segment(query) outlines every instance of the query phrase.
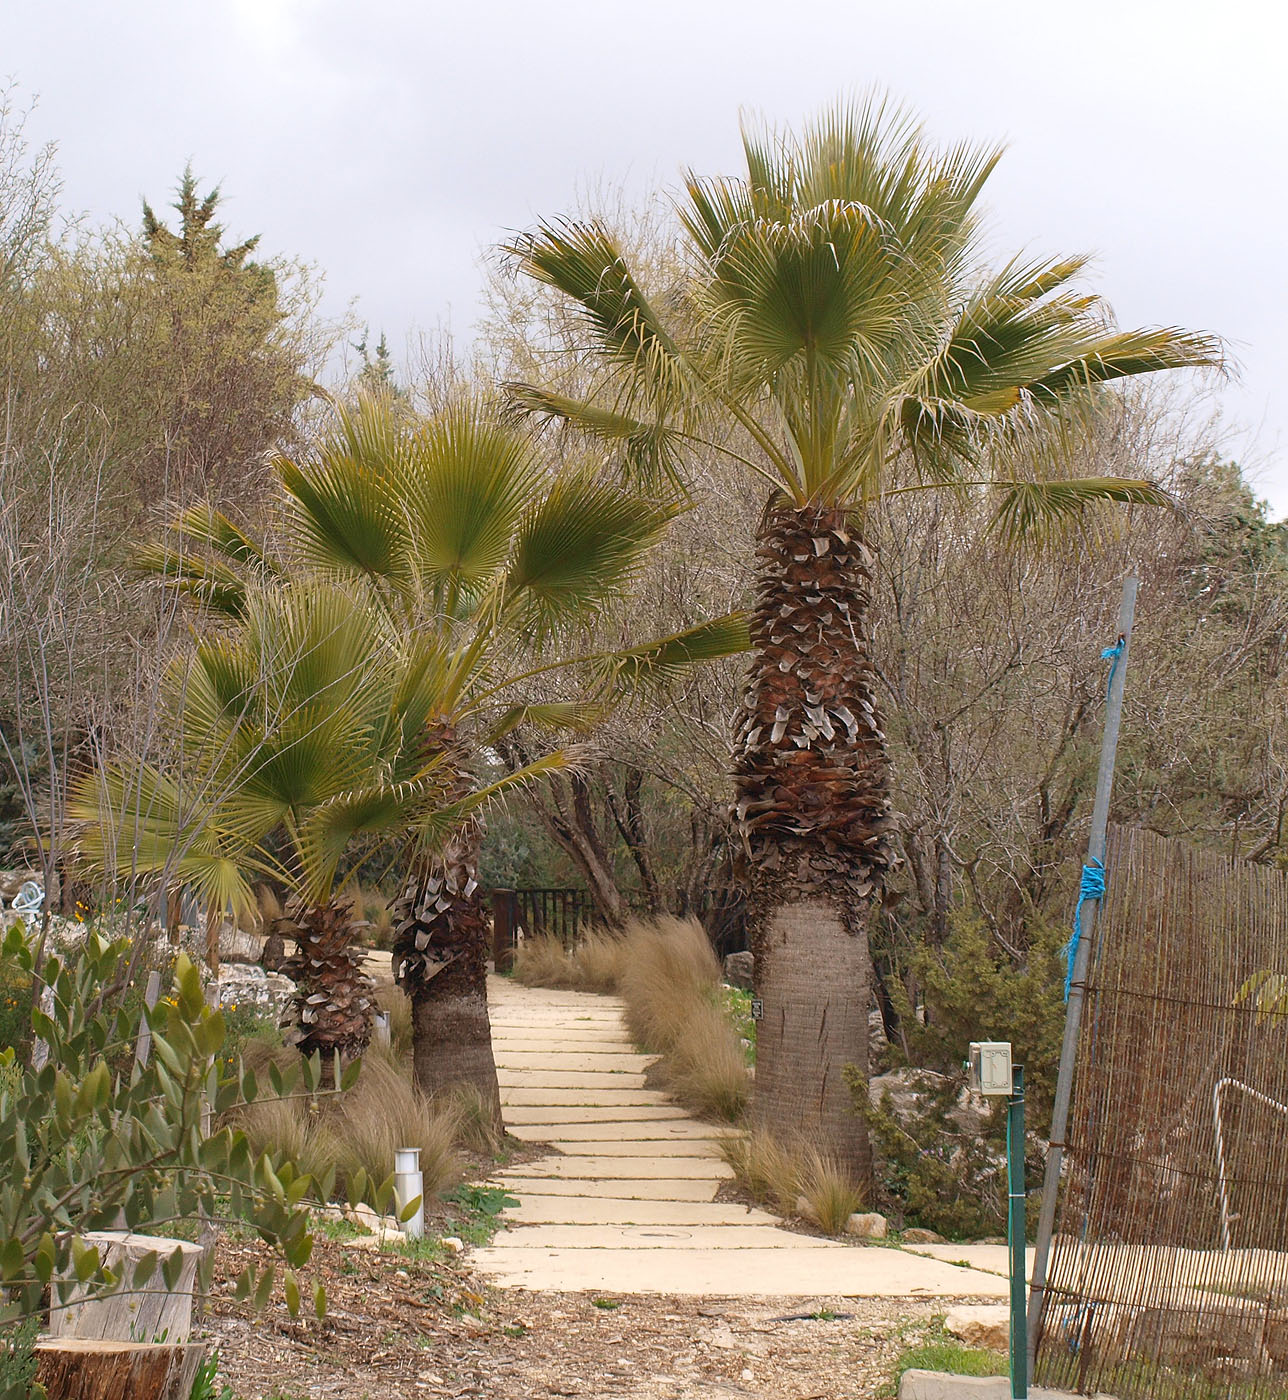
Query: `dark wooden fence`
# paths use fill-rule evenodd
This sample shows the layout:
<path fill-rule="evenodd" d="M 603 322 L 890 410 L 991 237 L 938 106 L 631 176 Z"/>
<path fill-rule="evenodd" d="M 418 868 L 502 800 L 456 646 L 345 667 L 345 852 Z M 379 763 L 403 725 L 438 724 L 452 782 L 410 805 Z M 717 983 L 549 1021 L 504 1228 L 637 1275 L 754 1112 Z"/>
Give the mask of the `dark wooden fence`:
<path fill-rule="evenodd" d="M 566 947 L 571 947 L 583 926 L 597 921 L 594 899 L 588 891 L 570 888 L 493 889 L 490 894 L 494 925 L 494 955 L 499 971 L 508 968 L 519 936 L 547 935 L 558 938 Z M 669 912 L 695 916 L 704 924 L 720 956 L 747 947 L 745 906 L 740 892 L 735 890 L 705 891 L 698 900 L 689 899 L 679 890 Z M 651 910 L 641 901 L 631 901 L 631 912 L 646 915 Z"/>

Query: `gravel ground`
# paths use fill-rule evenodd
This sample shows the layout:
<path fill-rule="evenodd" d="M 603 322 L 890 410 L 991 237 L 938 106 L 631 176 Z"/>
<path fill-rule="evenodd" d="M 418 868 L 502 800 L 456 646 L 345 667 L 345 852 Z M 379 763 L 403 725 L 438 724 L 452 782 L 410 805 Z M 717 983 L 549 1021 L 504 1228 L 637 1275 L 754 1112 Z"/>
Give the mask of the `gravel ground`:
<path fill-rule="evenodd" d="M 485 1397 L 502 1400 L 536 1397 L 623 1397 L 627 1400 L 687 1400 L 691 1397 L 746 1396 L 777 1400 L 869 1400 L 889 1394 L 893 1363 L 943 1309 L 943 1303 L 916 1299 L 734 1299 L 543 1292 L 489 1288 L 456 1259 L 365 1252 L 318 1235 L 311 1269 L 327 1285 L 328 1315 L 324 1322 L 291 1320 L 279 1300 L 260 1316 L 231 1297 L 231 1281 L 249 1261 L 267 1257 L 257 1243 L 221 1242 L 206 1326 L 220 1357 L 220 1377 L 244 1400 L 396 1400 L 400 1397 Z"/>

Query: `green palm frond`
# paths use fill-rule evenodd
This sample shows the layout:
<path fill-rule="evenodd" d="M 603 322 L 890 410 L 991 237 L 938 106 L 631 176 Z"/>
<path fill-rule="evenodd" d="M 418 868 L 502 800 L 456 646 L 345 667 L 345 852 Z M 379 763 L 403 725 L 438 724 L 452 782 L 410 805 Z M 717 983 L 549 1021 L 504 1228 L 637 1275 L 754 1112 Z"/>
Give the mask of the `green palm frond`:
<path fill-rule="evenodd" d="M 543 631 L 590 618 L 634 575 L 645 553 L 679 511 L 676 505 L 652 503 L 637 493 L 623 490 L 583 473 L 568 472 L 552 481 L 547 492 L 526 515 L 517 534 L 506 580 L 507 597 Z"/>
<path fill-rule="evenodd" d="M 1168 506 L 1175 503 L 1168 493 L 1149 481 L 1110 477 L 1086 477 L 1064 480 L 1007 482 L 996 485 L 1001 498 L 993 519 L 993 526 L 1009 544 L 1032 538 L 1041 539 L 1085 518 L 1089 510 L 1107 503 L 1154 506 Z"/>
<path fill-rule="evenodd" d="M 663 423 L 647 421 L 586 400 L 576 399 L 526 383 L 510 382 L 501 387 L 517 410 L 538 420 L 566 424 L 621 451 L 628 476 L 647 487 L 680 486 L 679 449 L 684 435 Z"/>
<path fill-rule="evenodd" d="M 280 573 L 280 564 L 268 555 L 262 547 L 226 515 L 208 504 L 202 503 L 182 511 L 171 524 L 173 531 L 187 541 L 205 546 L 245 569 L 255 571 L 263 576 Z"/>
<path fill-rule="evenodd" d="M 69 796 L 68 812 L 74 824 L 74 840 L 78 858 L 85 869 L 120 877 L 165 877 L 172 885 L 189 884 L 213 907 L 249 911 L 255 904 L 242 861 L 253 838 L 220 823 L 217 812 L 191 798 L 176 781 L 150 765 L 110 765 L 75 784 Z"/>
<path fill-rule="evenodd" d="M 597 659 L 592 668 L 598 673 L 599 686 L 607 692 L 627 692 L 644 686 L 665 684 L 699 664 L 743 653 L 751 648 L 750 615 L 744 612 L 732 612 L 668 636 Z"/>
<path fill-rule="evenodd" d="M 156 577 L 166 586 L 186 597 L 199 607 L 232 618 L 240 616 L 245 608 L 247 587 L 246 579 L 225 560 L 182 551 L 162 543 L 150 543 L 135 551 L 133 564 L 143 574 Z"/>
<path fill-rule="evenodd" d="M 489 747 L 519 728 L 530 728 L 539 732 L 567 730 L 576 733 L 589 731 L 607 715 L 608 707 L 601 702 L 585 701 L 535 703 L 512 706 L 505 711 L 494 724 L 484 732 L 482 743 Z"/>
<path fill-rule="evenodd" d="M 546 754 L 519 769 L 473 791 L 456 801 L 427 810 L 414 821 L 414 831 L 417 839 L 430 848 L 438 846 L 451 837 L 466 822 L 483 814 L 517 793 L 529 790 L 554 774 L 581 771 L 583 758 L 579 751 L 566 747 Z"/>
<path fill-rule="evenodd" d="M 407 472 L 397 485 L 409 513 L 412 532 L 411 555 L 416 572 L 435 585 L 456 583 L 470 590 L 478 589 L 504 565 L 519 518 L 539 487 L 543 473 L 531 439 L 472 403 L 449 409 L 416 433 L 407 455 Z"/>
<path fill-rule="evenodd" d="M 292 509 L 293 537 L 303 558 L 313 567 L 344 575 L 359 575 L 405 587 L 412 574 L 406 514 L 384 469 L 376 470 L 361 457 L 341 452 L 334 442 L 321 453 L 318 461 L 303 467 L 284 457 L 276 459 L 275 467 Z"/>
<path fill-rule="evenodd" d="M 508 250 L 532 277 L 561 291 L 574 302 L 602 350 L 615 364 L 629 372 L 635 389 L 656 407 L 682 399 L 689 374 L 679 344 L 634 277 L 614 236 L 600 223 L 566 220 L 539 225 L 535 231 L 516 240 Z"/>
<path fill-rule="evenodd" d="M 1037 402 L 1055 401 L 1092 386 L 1138 375 L 1183 368 L 1221 368 L 1225 362 L 1222 342 L 1215 336 L 1172 328 L 1161 328 L 1103 334 L 1084 347 L 1076 358 L 1054 368 L 1028 387 Z"/>

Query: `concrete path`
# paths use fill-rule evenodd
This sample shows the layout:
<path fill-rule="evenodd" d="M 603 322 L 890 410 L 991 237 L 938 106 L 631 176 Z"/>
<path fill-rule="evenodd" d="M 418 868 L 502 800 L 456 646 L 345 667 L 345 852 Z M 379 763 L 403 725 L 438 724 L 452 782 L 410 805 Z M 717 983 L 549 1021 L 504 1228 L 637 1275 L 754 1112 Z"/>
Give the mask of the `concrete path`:
<path fill-rule="evenodd" d="M 769 1212 L 715 1199 L 722 1183 L 734 1174 L 720 1156 L 720 1140 L 735 1130 L 697 1121 L 644 1082 L 651 1058 L 637 1053 L 625 1029 L 620 1001 L 609 997 L 529 988 L 495 977 L 489 982 L 495 1055 L 507 1125 L 514 1136 L 551 1147 L 549 1154 L 502 1171 L 493 1179 L 519 1201 L 491 1246 L 474 1251 L 473 1263 L 498 1284 L 537 1289 L 736 1296 L 847 1296 L 1004 1297 L 1007 1283 L 994 1273 L 892 1248 L 847 1245 L 786 1230 Z"/>

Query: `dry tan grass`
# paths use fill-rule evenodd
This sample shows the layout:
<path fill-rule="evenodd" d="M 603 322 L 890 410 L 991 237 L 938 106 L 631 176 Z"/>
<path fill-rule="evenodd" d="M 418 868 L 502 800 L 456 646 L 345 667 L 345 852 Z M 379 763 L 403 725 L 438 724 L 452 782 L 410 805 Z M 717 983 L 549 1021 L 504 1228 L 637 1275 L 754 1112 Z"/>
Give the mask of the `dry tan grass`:
<path fill-rule="evenodd" d="M 467 1109 L 455 1101 L 433 1104 L 414 1086 L 410 1064 L 401 1056 L 373 1048 L 365 1055 L 357 1084 L 343 1095 L 322 1094 L 312 1109 L 305 1097 L 265 1098 L 241 1110 L 237 1118 L 255 1153 L 281 1154 L 322 1183 L 332 1171 L 338 1187 L 346 1184 L 360 1167 L 375 1184 L 391 1175 L 397 1147 L 420 1147 L 426 1199 L 435 1199 L 461 1179 L 464 1164 L 456 1148 L 459 1141 L 472 1148 L 480 1135 L 468 1120 Z M 283 1053 L 264 1046 L 254 1056 L 256 1076 L 266 1083 L 268 1063 L 282 1060 Z M 298 1062 L 298 1052 L 286 1050 L 287 1062 Z"/>
<path fill-rule="evenodd" d="M 405 1057 L 411 1056 L 413 1041 L 412 1001 L 399 986 L 389 982 L 378 982 L 376 990 L 376 1000 L 378 1009 L 390 1017 L 391 1051 L 398 1056 Z"/>
<path fill-rule="evenodd" d="M 460 1180 L 463 1164 L 456 1149 L 460 1123 L 459 1111 L 443 1104 L 433 1104 L 417 1089 L 403 1065 L 387 1055 L 368 1052 L 357 1085 L 343 1097 L 337 1109 L 336 1134 L 340 1142 L 339 1171 L 348 1179 L 360 1167 L 372 1181 L 381 1182 L 393 1172 L 395 1149 L 407 1147 L 419 1148 L 426 1200 L 438 1196 Z"/>
<path fill-rule="evenodd" d="M 666 1053 L 678 1042 L 697 1006 L 716 1003 L 721 968 L 704 930 L 696 920 L 664 917 L 648 921 L 633 920 L 624 931 L 625 952 L 619 990 L 626 1004 L 626 1020 L 633 1038 L 643 1048 L 656 1053 Z"/>
<path fill-rule="evenodd" d="M 515 979 L 524 985 L 564 990 L 610 993 L 617 991 L 626 949 L 623 937 L 602 930 L 584 929 L 570 952 L 559 939 L 548 935 L 537 935 L 524 939 L 516 951 L 513 972 Z"/>
<path fill-rule="evenodd" d="M 575 989 L 575 969 L 561 941 L 549 935 L 536 935 L 522 939 L 515 951 L 513 966 L 513 978 L 525 986 L 558 989 Z"/>
<path fill-rule="evenodd" d="M 622 936 L 623 955 L 619 986 L 631 1035 L 641 1047 L 662 1056 L 660 1069 L 668 1087 L 682 1103 L 702 1115 L 736 1122 L 745 1110 L 750 1083 L 741 1046 L 719 1000 L 720 964 L 702 926 L 694 919 L 665 918 L 630 923 Z"/>
<path fill-rule="evenodd" d="M 757 1128 L 742 1136 L 721 1141 L 721 1152 L 743 1186 L 755 1199 L 780 1215 L 793 1215 L 799 1190 L 799 1162 L 797 1156 L 764 1130 Z"/>
<path fill-rule="evenodd" d="M 501 1147 L 502 1138 L 496 1127 L 491 1104 L 485 1096 L 473 1085 L 461 1084 L 444 1096 L 449 1112 L 455 1117 L 457 1125 L 457 1142 L 469 1151 L 478 1155 L 487 1156 L 495 1154 Z"/>
<path fill-rule="evenodd" d="M 735 1172 L 740 1183 L 758 1201 L 782 1216 L 800 1215 L 829 1235 L 842 1235 L 850 1216 L 863 1207 L 864 1195 L 838 1160 L 830 1153 L 809 1145 L 787 1146 L 760 1127 L 740 1138 L 722 1141 L 721 1152 Z"/>

